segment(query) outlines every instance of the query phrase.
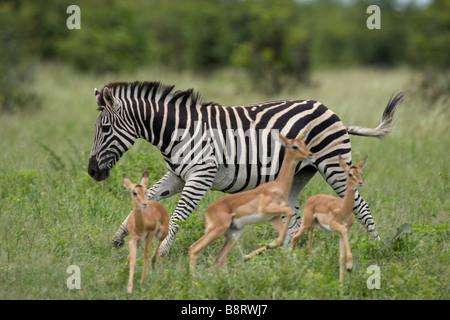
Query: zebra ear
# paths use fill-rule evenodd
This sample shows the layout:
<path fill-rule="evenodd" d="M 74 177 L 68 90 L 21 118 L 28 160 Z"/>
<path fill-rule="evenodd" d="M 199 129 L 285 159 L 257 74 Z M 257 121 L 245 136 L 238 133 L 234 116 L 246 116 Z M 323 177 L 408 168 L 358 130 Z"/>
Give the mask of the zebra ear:
<path fill-rule="evenodd" d="M 103 96 L 106 103 L 114 112 L 118 112 L 120 108 L 120 103 L 113 95 L 108 87 L 105 87 L 103 90 Z"/>
<path fill-rule="evenodd" d="M 106 103 L 109 107 L 113 108 L 114 104 L 114 98 L 109 88 L 107 87 L 106 86 L 103 90 L 103 96 Z"/>
<path fill-rule="evenodd" d="M 100 93 L 96 87 L 94 90 L 94 92 L 96 99 L 98 108 L 97 109 L 98 111 L 102 111 L 104 108 L 104 107 L 100 101 L 101 98 Z"/>

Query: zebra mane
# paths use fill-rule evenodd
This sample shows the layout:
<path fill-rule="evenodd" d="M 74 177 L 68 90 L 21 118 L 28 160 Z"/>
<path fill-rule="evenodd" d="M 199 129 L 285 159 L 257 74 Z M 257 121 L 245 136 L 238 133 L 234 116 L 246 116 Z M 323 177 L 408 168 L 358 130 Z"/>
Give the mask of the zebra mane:
<path fill-rule="evenodd" d="M 171 98 L 171 100 L 176 100 L 180 98 L 190 99 L 191 105 L 195 105 L 198 103 L 203 106 L 213 104 L 213 102 L 206 102 L 202 101 L 201 94 L 191 89 L 183 91 L 179 90 L 174 91 L 174 85 L 165 85 L 158 81 L 136 81 L 132 82 L 113 82 L 106 85 L 100 92 L 97 98 L 98 107 L 102 107 L 106 105 L 104 98 L 103 93 L 105 87 L 109 88 L 111 91 L 115 92 L 115 97 L 120 99 L 122 90 L 123 87 L 126 93 L 129 89 L 134 93 L 137 89 L 137 96 L 139 96 L 143 90 L 145 90 L 152 93 L 153 96 L 160 95 L 164 99 L 167 97 Z"/>

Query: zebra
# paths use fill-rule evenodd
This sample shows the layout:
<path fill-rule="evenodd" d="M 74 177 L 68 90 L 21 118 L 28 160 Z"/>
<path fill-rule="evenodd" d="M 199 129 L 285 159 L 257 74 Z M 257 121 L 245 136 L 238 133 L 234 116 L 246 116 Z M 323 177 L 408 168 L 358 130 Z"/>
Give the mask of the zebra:
<path fill-rule="evenodd" d="M 244 106 L 225 106 L 212 102 L 204 102 L 198 93 L 191 89 L 183 91 L 174 90 L 175 86 L 165 85 L 159 82 L 112 82 L 99 91 L 95 89 L 96 100 L 100 113 L 95 124 L 95 133 L 88 168 L 89 175 L 97 181 L 106 179 L 113 167 L 138 138 L 145 139 L 159 149 L 168 169 L 167 173 L 148 190 L 147 198 L 156 201 L 175 195 L 181 191 L 181 196 L 170 219 L 170 231 L 160 248 L 159 255 L 164 257 L 168 253 L 179 228 L 179 222 L 186 220 L 209 190 L 216 190 L 231 193 L 252 189 L 261 184 L 276 178 L 284 153 L 277 140 L 278 132 L 289 138 L 296 138 L 302 131 L 306 133 L 305 143 L 314 154 L 314 162 L 303 161 L 297 165 L 292 189 L 289 196 L 289 204 L 294 213 L 285 242 L 289 242 L 293 233 L 301 224 L 298 197 L 303 188 L 318 171 L 337 194 L 343 198 L 346 190 L 346 177 L 339 163 L 339 155 L 351 165 L 351 148 L 349 134 L 381 138 L 391 131 L 396 108 L 403 100 L 403 92 L 391 97 L 383 113 L 379 126 L 375 128 L 366 128 L 355 126 L 345 126 L 336 114 L 318 101 L 310 100 L 279 100 Z M 353 214 L 366 229 L 370 239 L 380 239 L 369 207 L 356 190 Z M 113 244 L 119 247 L 124 244 L 124 238 L 127 234 L 127 217 L 113 236 Z"/>

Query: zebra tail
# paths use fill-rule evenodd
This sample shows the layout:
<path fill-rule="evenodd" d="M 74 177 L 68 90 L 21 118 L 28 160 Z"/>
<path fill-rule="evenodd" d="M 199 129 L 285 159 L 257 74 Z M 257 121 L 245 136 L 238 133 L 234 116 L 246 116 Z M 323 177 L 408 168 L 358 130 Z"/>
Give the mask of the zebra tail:
<path fill-rule="evenodd" d="M 366 128 L 355 126 L 346 126 L 346 129 L 349 134 L 355 135 L 372 137 L 381 138 L 388 134 L 392 130 L 393 126 L 394 115 L 396 108 L 403 100 L 404 94 L 401 92 L 393 97 L 391 97 L 383 113 L 381 121 L 378 127 L 374 128 Z"/>

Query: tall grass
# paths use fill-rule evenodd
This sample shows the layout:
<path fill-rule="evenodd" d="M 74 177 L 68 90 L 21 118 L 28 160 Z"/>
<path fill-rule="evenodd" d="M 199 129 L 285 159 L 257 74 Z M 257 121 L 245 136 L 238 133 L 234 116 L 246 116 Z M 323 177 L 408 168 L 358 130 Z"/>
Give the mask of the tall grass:
<path fill-rule="evenodd" d="M 233 70 L 223 70 L 207 77 L 155 68 L 141 71 L 137 74 L 105 75 L 96 76 L 77 73 L 63 66 L 43 65 L 39 70 L 34 90 L 43 99 L 42 110 L 31 115 L 1 115 L 0 125 L 0 299 L 325 299 L 449 299 L 449 171 L 449 104 L 442 101 L 431 105 L 414 88 L 415 73 L 406 69 L 391 70 L 355 69 L 316 72 L 311 88 L 291 88 L 273 97 L 250 90 L 245 75 Z M 346 279 L 343 290 L 339 292 L 338 275 L 338 235 L 316 232 L 313 253 L 308 255 L 305 248 L 306 239 L 301 239 L 296 251 L 271 250 L 246 263 L 241 262 L 243 255 L 276 237 L 276 233 L 268 223 L 247 227 L 223 270 L 216 270 L 214 260 L 222 241 L 217 241 L 203 251 L 199 257 L 195 276 L 188 273 L 188 249 L 204 232 L 203 214 L 208 205 L 220 196 L 221 192 L 209 192 L 180 230 L 168 256 L 158 260 L 155 269 L 150 271 L 145 286 L 136 285 L 132 296 L 126 294 L 127 250 L 110 248 L 110 239 L 130 210 L 128 195 L 122 184 L 121 175 L 126 172 L 130 177 L 139 177 L 144 170 L 149 170 L 151 182 L 155 182 L 166 172 L 165 165 L 157 149 L 141 140 L 118 161 L 108 181 L 96 182 L 87 175 L 87 166 L 97 114 L 93 91 L 112 80 L 160 80 L 175 85 L 180 89 L 193 87 L 201 92 L 205 99 L 228 105 L 242 104 L 281 98 L 309 98 L 319 100 L 337 113 L 347 125 L 376 126 L 392 92 L 405 91 L 405 102 L 399 107 L 394 131 L 383 140 L 352 137 L 353 158 L 370 155 L 365 170 L 365 187 L 361 193 L 370 206 L 383 241 L 370 242 L 363 227 L 356 223 L 353 229 L 351 240 L 355 269 Z M 318 174 L 304 189 L 299 199 L 301 207 L 308 197 L 317 193 L 334 193 Z M 78 265 L 81 271 L 81 289 L 69 290 L 66 284 L 69 265 Z M 369 276 L 367 267 L 378 264 L 381 274 L 381 289 L 369 290 L 366 283 Z M 179 195 L 161 201 L 172 213 L 178 199 Z M 411 231 L 396 239 L 397 228 L 404 224 L 412 226 Z M 137 268 L 136 280 L 142 271 L 142 262 Z"/>

